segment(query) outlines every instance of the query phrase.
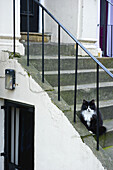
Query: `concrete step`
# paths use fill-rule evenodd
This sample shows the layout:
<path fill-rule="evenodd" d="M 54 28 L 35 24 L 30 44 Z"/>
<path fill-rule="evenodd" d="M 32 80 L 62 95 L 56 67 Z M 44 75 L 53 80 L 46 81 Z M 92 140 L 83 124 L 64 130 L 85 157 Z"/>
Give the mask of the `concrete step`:
<path fill-rule="evenodd" d="M 104 149 L 104 150 L 111 158 L 113 161 L 113 146 L 109 146 L 105 148 Z"/>
<path fill-rule="evenodd" d="M 103 124 L 107 129 L 106 133 L 99 137 L 99 143 L 102 148 L 103 148 L 105 152 L 110 158 L 111 159 L 113 160 L 113 117 L 112 119 L 104 120 Z M 95 138 L 96 140 L 96 135 Z"/>
<path fill-rule="evenodd" d="M 107 129 L 107 131 L 104 135 L 100 136 L 99 141 L 100 139 L 100 144 L 102 147 L 103 148 L 107 149 L 107 147 L 109 147 L 113 146 L 113 119 L 107 119 L 109 120 L 104 120 L 104 125 Z"/>
<path fill-rule="evenodd" d="M 61 70 L 75 70 L 75 57 L 67 56 L 63 56 L 61 57 L 60 66 Z M 91 58 L 87 57 L 79 57 L 78 64 L 78 70 L 82 70 L 81 69 L 85 70 L 90 69 L 94 69 L 96 68 L 96 64 L 95 63 Z M 58 58 L 57 56 L 53 57 L 51 57 L 45 56 L 45 62 L 44 60 L 45 66 L 45 71 L 57 71 L 58 69 Z M 42 69 L 42 60 L 40 56 L 30 56 L 30 63 L 32 63 L 36 69 L 38 69 L 40 72 Z M 112 68 L 113 64 L 113 58 L 96 58 L 99 60 L 108 68 Z"/>
<path fill-rule="evenodd" d="M 34 33 L 34 32 L 29 32 L 29 41 L 34 43 L 34 42 L 42 42 L 42 33 Z M 21 32 L 21 38 L 20 41 L 27 41 L 27 32 Z M 51 39 L 51 34 L 44 34 L 44 42 L 50 42 Z M 25 43 L 26 44 L 26 43 Z M 26 45 L 25 45 L 26 46 Z"/>
<path fill-rule="evenodd" d="M 44 54 L 48 56 L 51 56 L 58 55 L 58 43 L 57 43 L 47 42 L 49 43 L 44 43 Z M 65 56 L 66 55 L 72 56 L 76 54 L 75 44 L 69 44 L 65 43 L 67 44 L 61 44 L 60 49 L 60 54 Z M 41 55 L 42 53 L 42 43 L 32 42 L 30 42 L 29 45 L 29 54 L 32 55 Z M 27 43 L 25 43 L 27 42 L 23 43 L 25 47 L 25 54 L 28 54 L 26 53 L 27 51 Z"/>
<path fill-rule="evenodd" d="M 83 84 L 90 84 L 96 82 L 96 78 L 97 74 L 95 69 L 88 69 L 86 70 L 78 70 L 78 79 L 77 81 L 78 85 Z M 75 83 L 75 70 L 64 70 L 62 71 L 61 72 L 60 80 L 60 84 L 61 86 L 70 85 L 74 85 Z M 45 71 L 45 77 L 48 82 L 54 87 L 58 85 L 58 71 Z M 113 80 L 110 76 L 101 69 L 100 68 L 99 81 L 102 82 L 112 82 Z M 113 74 L 113 69 L 109 69 L 109 72 L 110 70 Z"/>
<path fill-rule="evenodd" d="M 87 100 L 96 99 L 96 84 L 94 83 L 95 84 L 90 84 L 78 85 L 77 96 L 77 102 L 78 104 L 82 103 L 82 100 L 85 99 Z M 101 85 L 99 86 L 100 88 L 99 92 L 100 96 L 100 100 L 112 100 L 113 98 L 113 82 L 104 82 L 99 84 Z M 61 95 L 64 100 L 70 105 L 73 105 L 74 99 L 74 86 L 61 86 Z M 56 90 L 57 90 L 57 87 L 53 88 Z"/>
<path fill-rule="evenodd" d="M 78 87 L 77 97 L 77 101 L 78 105 L 77 106 L 78 113 L 80 113 L 81 104 L 83 99 L 89 100 L 94 99 L 96 100 L 96 66 L 93 60 L 88 57 L 79 57 L 78 64 L 79 68 L 78 73 L 78 84 L 77 89 Z M 71 56 L 61 56 L 61 95 L 66 102 L 71 106 L 71 107 L 73 111 L 74 93 L 74 85 L 75 61 L 75 57 Z M 113 97 L 113 81 L 101 68 L 100 71 L 100 92 L 100 111 L 102 112 L 103 118 L 104 119 L 111 119 L 113 118 L 112 114 L 113 106 L 113 101 L 112 103 Z M 45 56 L 45 77 L 46 79 L 54 88 L 57 92 L 58 86 L 57 88 L 58 82 L 57 78 L 58 70 L 58 58 L 55 56 Z M 30 62 L 34 65 L 36 69 L 40 70 L 40 74 L 41 72 L 41 61 L 42 61 L 40 56 L 30 56 Z M 109 71 L 113 72 L 112 65 L 112 63 L 113 59 L 109 58 L 98 58 L 103 64 L 109 68 Z"/>
<path fill-rule="evenodd" d="M 78 74 L 78 84 L 77 89 L 78 87 L 77 96 L 77 100 L 78 106 L 77 104 L 78 115 L 80 112 L 81 104 L 83 99 L 89 100 L 94 99 L 96 100 L 96 65 L 93 60 L 88 57 L 79 57 L 78 64 L 78 69 L 79 67 Z M 75 61 L 75 57 L 63 56 L 61 58 L 61 95 L 66 102 L 71 106 L 72 110 L 73 110 L 74 94 L 74 85 Z M 103 118 L 104 119 L 113 119 L 112 111 L 113 109 L 113 101 L 112 103 L 113 97 L 113 81 L 101 68 L 100 70 L 100 98 L 100 111 L 102 112 Z M 45 77 L 46 79 L 54 88 L 57 92 L 58 86 L 57 88 L 58 82 L 57 78 L 58 74 L 58 60 L 56 56 L 52 57 L 46 56 L 45 59 Z M 30 63 L 32 63 L 34 67 L 40 71 L 41 74 L 41 69 L 42 61 L 40 56 L 30 56 Z M 98 58 L 105 66 L 109 68 L 109 71 L 113 72 L 112 65 L 112 63 L 113 59 L 109 58 Z"/>

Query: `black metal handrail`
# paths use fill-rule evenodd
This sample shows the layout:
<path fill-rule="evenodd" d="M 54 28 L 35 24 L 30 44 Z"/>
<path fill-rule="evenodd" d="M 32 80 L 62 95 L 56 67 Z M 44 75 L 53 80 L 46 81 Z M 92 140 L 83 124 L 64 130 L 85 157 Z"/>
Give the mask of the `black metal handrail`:
<path fill-rule="evenodd" d="M 29 0 L 27 0 L 27 66 L 29 66 Z"/>
<path fill-rule="evenodd" d="M 99 66 L 111 77 L 113 78 L 113 74 L 96 58 L 76 39 L 59 21 L 41 4 L 40 3 L 38 0 L 34 0 L 34 1 L 38 6 L 42 8 L 42 82 L 44 82 L 44 10 L 58 25 L 58 99 L 60 102 L 60 33 L 61 27 L 71 38 L 71 39 L 75 41 L 76 43 L 76 55 L 75 72 L 75 85 L 74 102 L 74 122 L 76 122 L 76 109 L 77 87 L 77 79 L 78 61 L 78 46 L 82 48 L 88 55 L 89 56 L 97 63 L 97 150 L 99 150 Z M 27 32 L 27 64 L 29 67 L 29 0 L 27 0 Z"/>
<path fill-rule="evenodd" d="M 48 10 L 41 4 L 40 3 L 39 1 L 35 0 L 34 1 L 49 15 L 59 26 L 60 24 L 60 26 L 71 38 L 72 39 L 87 53 L 102 69 L 110 76 L 113 78 L 113 75 L 101 62 L 88 51 L 75 37 L 61 24 Z"/>
<path fill-rule="evenodd" d="M 76 42 L 76 56 L 75 73 L 75 85 L 74 102 L 74 122 L 76 122 L 76 107 L 77 99 L 76 101 L 77 97 L 77 78 L 78 62 L 78 46 L 82 48 L 97 64 L 97 150 L 99 150 L 99 66 L 111 77 L 113 78 L 113 74 L 99 61 L 78 41 L 62 24 L 48 11 L 45 7 L 36 0 L 34 0 L 42 9 L 42 16 L 44 15 L 44 10 L 58 25 L 58 100 L 60 100 L 60 28 L 62 28 L 71 38 L 72 39 Z M 44 60 L 44 41 L 42 41 L 42 55 L 43 53 L 42 57 Z M 44 34 L 43 29 L 44 31 L 43 25 L 45 24 L 43 24 L 42 25 L 42 37 L 44 37 Z M 43 71 L 42 79 L 44 80 L 44 64 L 42 69 Z M 42 18 L 42 23 L 44 23 L 44 17 L 42 17 Z"/>
<path fill-rule="evenodd" d="M 97 64 L 97 150 L 99 150 L 99 66 L 111 77 L 113 78 L 113 74 L 99 61 L 78 41 L 62 24 L 46 9 L 43 5 L 38 2 L 40 1 L 34 0 L 42 9 L 42 55 L 43 63 L 44 63 L 44 41 L 43 42 L 44 38 L 43 39 L 44 35 L 44 10 L 58 25 L 58 99 L 60 102 L 60 28 L 62 28 L 71 38 L 72 39 L 76 42 L 76 57 L 75 74 L 75 86 L 74 103 L 74 122 L 76 122 L 76 105 L 77 101 L 76 103 L 77 95 L 77 74 L 78 66 L 77 68 L 78 64 L 78 46 L 82 48 Z M 43 68 L 42 69 L 42 79 L 44 83 L 44 64 L 43 64 L 42 63 Z"/>
<path fill-rule="evenodd" d="M 106 0 L 109 4 L 113 6 L 113 2 L 112 4 L 109 0 Z"/>
<path fill-rule="evenodd" d="M 14 58 L 15 56 L 15 0 L 13 0 L 13 46 Z"/>

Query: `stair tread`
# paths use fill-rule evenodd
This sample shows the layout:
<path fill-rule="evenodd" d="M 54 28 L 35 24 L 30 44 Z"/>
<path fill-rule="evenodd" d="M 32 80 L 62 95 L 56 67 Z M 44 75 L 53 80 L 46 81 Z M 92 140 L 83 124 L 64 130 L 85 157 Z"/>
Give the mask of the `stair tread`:
<path fill-rule="evenodd" d="M 106 100 L 108 101 L 104 100 L 106 101 L 99 101 L 99 104 L 100 108 L 104 107 L 113 106 L 113 100 Z M 80 111 L 81 109 L 81 105 L 83 104 L 77 104 L 77 111 Z M 73 110 L 74 109 L 74 105 L 71 105 L 71 109 Z M 96 102 L 96 101 L 95 100 L 95 102 Z M 111 119 L 110 118 L 110 120 L 111 120 Z"/>
<path fill-rule="evenodd" d="M 60 59 L 76 59 L 76 56 L 62 55 L 61 54 Z M 47 59 L 58 59 L 58 55 L 52 55 L 54 56 L 48 55 L 44 55 L 44 58 Z M 29 55 L 29 58 L 32 59 L 42 59 L 42 56 L 40 55 Z M 92 61 L 92 58 L 88 56 L 78 56 L 78 59 L 91 59 Z M 97 59 L 102 60 L 113 60 L 112 58 L 100 57 L 96 57 Z M 26 58 L 27 55 L 24 55 L 26 56 L 22 56 Z M 36 43 L 35 42 L 35 44 L 36 44 Z M 39 43 L 38 42 L 38 44 L 39 44 Z"/>
<path fill-rule="evenodd" d="M 79 70 L 96 69 L 96 63 L 89 57 L 78 57 L 78 68 Z M 58 69 L 58 58 L 57 54 L 56 56 L 46 56 L 48 55 L 44 56 L 45 70 L 46 71 L 57 71 Z M 76 62 L 75 56 L 61 56 L 60 59 L 61 59 L 60 62 L 61 60 L 60 67 L 61 65 L 61 70 L 74 70 L 75 68 L 75 60 Z M 28 57 L 30 58 L 30 63 L 32 63 L 40 72 L 42 69 L 42 57 L 40 56 L 32 56 Z M 108 63 L 108 59 L 99 58 L 97 57 L 98 60 L 102 62 L 103 65 L 107 68 L 112 68 L 112 62 L 110 58 Z M 23 57 L 26 58 L 26 56 Z"/>
<path fill-rule="evenodd" d="M 88 84 L 78 85 L 77 87 L 78 91 L 80 89 L 87 89 L 96 88 L 96 83 L 91 83 L 93 84 Z M 67 91 L 74 90 L 75 86 L 73 85 L 69 86 L 60 86 L 60 90 L 63 91 Z M 113 82 L 101 82 L 100 84 L 99 82 L 99 87 L 112 87 L 113 86 Z M 57 92 L 58 87 L 54 87 L 54 88 Z"/>
<path fill-rule="evenodd" d="M 95 72 L 98 70 L 94 69 L 81 69 L 77 71 L 79 72 L 77 73 L 88 73 Z M 61 70 L 60 73 L 63 74 L 75 74 L 75 70 Z M 53 75 L 58 74 L 58 71 L 45 71 L 44 74 L 47 75 Z M 113 71 L 113 68 L 110 68 L 107 70 L 112 71 Z M 99 72 L 104 72 L 104 70 L 102 69 L 100 69 Z M 40 72 L 41 74 L 43 73 L 41 72 Z"/>
<path fill-rule="evenodd" d="M 113 158 L 113 146 L 109 146 L 109 147 L 104 148 L 104 150 L 111 158 L 112 160 Z"/>
<path fill-rule="evenodd" d="M 60 59 L 75 59 L 75 56 L 60 56 Z M 44 56 L 44 59 L 54 59 L 58 60 L 58 56 Z M 33 56 L 31 56 L 30 54 L 29 59 L 42 59 L 42 56 L 35 56 L 37 55 Z M 91 59 L 92 60 L 90 57 L 78 57 L 78 59 Z M 24 56 L 25 58 L 27 57 L 25 56 Z"/>
<path fill-rule="evenodd" d="M 103 123 L 106 128 L 107 128 L 107 132 L 112 131 L 113 131 L 113 119 L 106 119 L 108 120 L 104 120 Z"/>

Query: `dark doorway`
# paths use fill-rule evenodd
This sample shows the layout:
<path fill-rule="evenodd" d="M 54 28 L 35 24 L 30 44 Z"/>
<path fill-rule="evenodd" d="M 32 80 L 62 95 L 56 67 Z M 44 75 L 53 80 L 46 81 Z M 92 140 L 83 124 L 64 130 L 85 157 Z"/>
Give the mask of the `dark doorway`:
<path fill-rule="evenodd" d="M 17 103 L 9 101 L 5 101 L 5 144 L 5 170 L 34 170 L 34 107 L 32 106 L 27 105 L 19 103 Z"/>
<path fill-rule="evenodd" d="M 108 2 L 104 0 L 105 1 L 101 0 L 100 1 L 100 47 L 102 51 L 103 56 L 107 56 L 107 27 L 108 13 Z"/>
<path fill-rule="evenodd" d="M 35 33 L 39 32 L 39 6 L 33 1 L 35 0 L 29 0 L 29 31 L 32 32 L 37 32 Z M 23 32 L 27 32 L 27 0 L 20 0 L 20 10 L 21 16 L 20 31 Z"/>

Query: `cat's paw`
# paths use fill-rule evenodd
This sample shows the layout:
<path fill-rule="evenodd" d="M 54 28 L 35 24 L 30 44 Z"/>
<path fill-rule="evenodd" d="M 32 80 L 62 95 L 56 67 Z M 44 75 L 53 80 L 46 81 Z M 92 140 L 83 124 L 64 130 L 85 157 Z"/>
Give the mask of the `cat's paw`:
<path fill-rule="evenodd" d="M 93 134 L 92 130 L 91 132 L 90 130 L 89 133 Z"/>

